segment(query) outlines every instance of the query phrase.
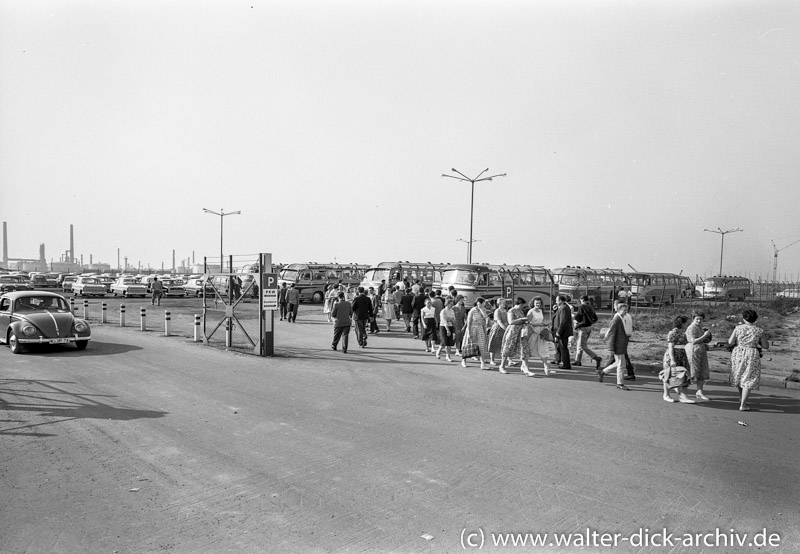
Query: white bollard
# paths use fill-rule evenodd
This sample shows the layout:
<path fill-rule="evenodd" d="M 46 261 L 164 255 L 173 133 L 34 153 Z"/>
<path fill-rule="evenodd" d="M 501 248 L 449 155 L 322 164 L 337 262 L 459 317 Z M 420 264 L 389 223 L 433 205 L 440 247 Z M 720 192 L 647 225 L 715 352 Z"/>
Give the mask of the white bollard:
<path fill-rule="evenodd" d="M 170 311 L 165 311 L 165 336 L 169 336 L 170 334 L 170 329 L 171 325 L 170 323 L 171 319 L 171 315 Z"/>
<path fill-rule="evenodd" d="M 140 309 L 140 330 L 144 332 L 145 330 L 146 332 L 146 308 L 142 307 Z"/>
<path fill-rule="evenodd" d="M 126 308 L 124 304 L 120 304 L 120 313 L 119 326 L 124 328 L 125 324 L 125 316 Z"/>
<path fill-rule="evenodd" d="M 84 319 L 88 319 L 88 303 L 89 305 L 88 299 L 84 299 L 83 302 L 83 317 Z"/>
<path fill-rule="evenodd" d="M 74 314 L 75 308 L 75 301 L 74 296 L 69 298 L 71 312 L 73 312 Z"/>
<path fill-rule="evenodd" d="M 107 321 L 107 304 L 106 302 L 102 302 L 102 304 L 101 323 L 106 323 Z"/>
<path fill-rule="evenodd" d="M 196 313 L 194 316 L 194 342 L 199 342 L 201 341 L 200 337 L 201 315 Z"/>

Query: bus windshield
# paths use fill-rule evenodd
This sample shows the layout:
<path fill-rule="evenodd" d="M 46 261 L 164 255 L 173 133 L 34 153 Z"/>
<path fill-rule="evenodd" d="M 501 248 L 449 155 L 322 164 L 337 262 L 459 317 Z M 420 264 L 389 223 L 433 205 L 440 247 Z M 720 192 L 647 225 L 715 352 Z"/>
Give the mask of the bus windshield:
<path fill-rule="evenodd" d="M 364 277 L 364 281 L 372 281 L 376 282 L 380 281 L 385 280 L 389 281 L 391 269 L 370 269 L 366 271 Z"/>
<path fill-rule="evenodd" d="M 285 269 L 280 273 L 280 278 L 287 281 L 296 281 L 298 274 L 298 270 Z"/>
<path fill-rule="evenodd" d="M 458 269 L 454 269 L 452 270 L 447 270 L 442 273 L 441 283 L 445 285 L 474 285 L 477 281 L 478 273 L 477 271 L 473 271 Z"/>
<path fill-rule="evenodd" d="M 565 274 L 558 274 L 554 276 L 556 283 L 567 285 L 574 285 L 579 283 L 579 278 L 577 275 Z"/>

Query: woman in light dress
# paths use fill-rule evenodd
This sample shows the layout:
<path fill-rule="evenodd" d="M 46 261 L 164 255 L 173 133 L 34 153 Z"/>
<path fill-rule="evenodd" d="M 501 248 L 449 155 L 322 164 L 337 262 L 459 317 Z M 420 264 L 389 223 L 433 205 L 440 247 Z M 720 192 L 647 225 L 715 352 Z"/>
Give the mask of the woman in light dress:
<path fill-rule="evenodd" d="M 555 370 L 550 368 L 548 364 L 549 346 L 548 341 L 541 338 L 540 334 L 542 330 L 548 327 L 545 321 L 542 298 L 538 296 L 532 299 L 533 305 L 527 314 L 528 322 L 531 326 L 532 331 L 529 338 L 530 349 L 531 355 L 539 358 L 543 365 L 543 370 L 545 375 L 554 374 Z"/>
<path fill-rule="evenodd" d="M 505 366 L 505 362 L 513 356 L 518 355 L 520 359 L 521 370 L 524 375 L 531 377 L 535 375 L 529 369 L 527 364 L 530 353 L 530 342 L 528 336 L 522 337 L 523 329 L 528 328 L 528 322 L 525 298 L 519 297 L 515 301 L 514 307 L 509 310 L 507 316 L 508 326 L 503 337 L 501 356 L 501 361 L 499 369 L 499 373 L 507 373 Z"/>
<path fill-rule="evenodd" d="M 331 312 L 334 304 L 338 298 L 338 291 L 336 285 L 332 284 L 329 284 L 325 293 L 323 312 L 326 315 L 328 323 L 333 321 Z"/>
<path fill-rule="evenodd" d="M 488 341 L 487 348 L 489 356 L 489 362 L 490 366 L 496 366 L 495 355 L 500 356 L 502 351 L 503 337 L 508 326 L 507 300 L 503 298 L 497 299 L 497 307 L 494 311 L 493 319 L 493 323 L 488 335 Z"/>
<path fill-rule="evenodd" d="M 487 342 L 486 326 L 487 314 L 484 308 L 485 299 L 482 297 L 478 297 L 473 308 L 468 312 L 464 327 L 464 336 L 462 342 L 461 349 L 462 355 L 466 346 L 473 345 L 478 347 L 479 352 L 478 357 L 480 361 L 480 369 L 486 369 L 486 362 L 484 358 Z M 462 367 L 467 367 L 466 359 L 462 357 L 461 363 Z"/>
<path fill-rule="evenodd" d="M 386 332 L 390 331 L 392 321 L 395 316 L 395 312 L 396 300 L 394 294 L 396 289 L 387 287 L 387 289 L 384 293 L 382 301 L 383 313 L 386 324 Z"/>
<path fill-rule="evenodd" d="M 751 309 L 746 309 L 742 314 L 744 322 L 735 328 L 729 338 L 728 343 L 732 347 L 730 383 L 736 386 L 740 394 L 740 411 L 750 411 L 747 401 L 752 388 L 758 389 L 761 373 L 761 349 L 768 349 L 769 342 L 763 329 L 754 325 L 758 317 L 757 313 Z"/>
<path fill-rule="evenodd" d="M 687 316 L 679 315 L 674 319 L 674 328 L 667 334 L 667 348 L 664 354 L 662 365 L 663 370 L 658 374 L 663 384 L 663 399 L 667 402 L 675 402 L 670 393 L 672 388 L 678 393 L 678 401 L 684 403 L 695 403 L 695 401 L 688 398 L 686 394 L 690 381 L 689 372 L 689 364 L 685 349 L 686 340 L 683 326 L 688 320 Z"/>
<path fill-rule="evenodd" d="M 692 314 L 692 322 L 687 329 L 685 333 L 687 343 L 685 347 L 686 352 L 689 362 L 692 381 L 696 382 L 696 402 L 706 402 L 709 400 L 704 394 L 703 389 L 705 382 L 709 380 L 710 376 L 710 371 L 707 353 L 707 348 L 706 344 L 711 341 L 711 334 L 709 330 L 701 327 L 706 315 L 700 311 L 694 311 Z"/>

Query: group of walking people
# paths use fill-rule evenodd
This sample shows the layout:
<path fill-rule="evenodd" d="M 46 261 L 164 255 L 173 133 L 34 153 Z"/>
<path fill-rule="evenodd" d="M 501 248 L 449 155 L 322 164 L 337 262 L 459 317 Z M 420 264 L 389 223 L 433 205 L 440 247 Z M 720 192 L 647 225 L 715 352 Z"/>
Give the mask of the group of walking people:
<path fill-rule="evenodd" d="M 709 402 L 708 398 L 704 393 L 704 386 L 710 376 L 707 352 L 707 345 L 712 339 L 710 329 L 702 327 L 705 316 L 704 312 L 694 311 L 690 323 L 684 332 L 683 326 L 689 321 L 688 317 L 682 315 L 675 317 L 673 329 L 667 334 L 667 347 L 663 360 L 663 368 L 659 375 L 663 385 L 663 399 L 668 402 L 676 402 L 670 392 L 677 392 L 677 402 L 688 403 Z M 730 383 L 739 390 L 740 411 L 749 411 L 748 399 L 751 391 L 758 388 L 760 382 L 762 350 L 769 347 L 768 339 L 763 329 L 755 325 L 758 315 L 754 310 L 747 308 L 742 313 L 742 323 L 735 327 L 728 339 L 728 348 L 731 352 L 731 364 Z M 693 382 L 696 387 L 695 399 L 690 398 L 686 393 Z"/>
<path fill-rule="evenodd" d="M 637 379 L 628 352 L 628 345 L 633 332 L 633 322 L 625 299 L 615 300 L 612 318 L 603 337 L 611 356 L 607 363 L 587 345 L 598 317 L 587 296 L 582 296 L 578 305 L 573 307 L 568 296 L 559 293 L 551 314 L 546 314 L 542 297 L 535 297 L 529 302 L 520 296 L 512 303 L 504 297 L 491 302 L 479 296 L 471 308 L 467 308 L 464 296 L 456 293 L 455 289 L 431 291 L 416 283 L 407 288 L 397 285 L 380 290 L 359 288 L 352 303 L 347 300 L 344 286 L 333 288 L 326 296 L 324 311 L 334 326 L 333 350 L 342 342 L 342 351 L 347 352 L 349 328 L 354 322 L 359 346 L 366 348 L 367 333 L 379 333 L 378 320 L 384 318 L 389 332 L 393 321 L 403 321 L 407 332 L 424 342 L 424 349 L 449 362 L 460 355 L 462 367 L 468 367 L 468 360 L 477 359 L 481 369 L 495 368 L 504 375 L 512 365 L 519 365 L 524 376 L 534 376 L 530 363 L 531 357 L 540 360 L 544 376 L 582 364 L 584 356 L 594 362 L 598 380 L 602 382 L 606 375 L 615 374 L 617 390 L 630 390 L 623 381 Z M 663 399 L 668 402 L 694 403 L 709 402 L 703 389 L 710 376 L 707 348 L 712 339 L 710 329 L 702 327 L 705 313 L 695 310 L 688 326 L 682 329 L 691 318 L 681 315 L 674 320 L 674 326 L 667 336 L 667 347 L 663 357 L 663 369 L 659 375 L 663 385 Z M 759 384 L 761 350 L 769 346 L 764 330 L 754 325 L 758 315 L 750 308 L 742 313 L 743 323 L 735 328 L 728 341 L 732 356 L 731 381 L 740 391 L 740 410 L 750 410 L 747 401 L 750 391 Z M 688 396 L 687 390 L 693 383 L 696 389 L 693 399 Z M 553 362 L 548 361 L 552 343 L 555 351 Z M 575 348 L 575 359 L 571 359 L 570 346 Z"/>

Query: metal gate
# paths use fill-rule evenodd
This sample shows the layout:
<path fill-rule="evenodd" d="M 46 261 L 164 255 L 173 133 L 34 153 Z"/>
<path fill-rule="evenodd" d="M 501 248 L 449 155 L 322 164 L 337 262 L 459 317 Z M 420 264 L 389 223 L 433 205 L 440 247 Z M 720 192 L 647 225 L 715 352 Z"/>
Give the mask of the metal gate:
<path fill-rule="evenodd" d="M 261 256 L 238 257 L 234 266 L 234 256 L 229 256 L 228 272 L 206 272 L 207 284 L 203 290 L 203 326 L 204 344 L 256 355 L 261 355 L 261 340 L 263 328 L 263 321 L 259 292 L 260 276 L 262 272 Z"/>

